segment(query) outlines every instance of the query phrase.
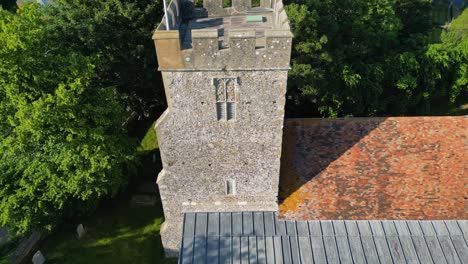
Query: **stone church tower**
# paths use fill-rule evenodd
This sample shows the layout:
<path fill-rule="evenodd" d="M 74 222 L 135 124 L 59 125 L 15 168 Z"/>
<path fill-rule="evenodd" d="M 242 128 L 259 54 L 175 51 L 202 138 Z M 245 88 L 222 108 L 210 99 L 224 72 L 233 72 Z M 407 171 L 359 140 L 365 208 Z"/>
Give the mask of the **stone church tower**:
<path fill-rule="evenodd" d="M 163 244 L 168 256 L 177 254 L 181 237 L 183 212 L 262 211 L 277 211 L 277 200 L 287 75 L 289 69 L 292 37 L 287 16 L 281 0 L 261 0 L 260 6 L 252 7 L 251 0 L 232 0 L 232 6 L 223 6 L 223 0 L 205 0 L 202 8 L 197 8 L 188 0 L 172 0 L 168 7 L 168 19 L 163 21 L 153 35 L 159 64 L 163 77 L 168 108 L 155 124 L 160 146 L 163 168 L 158 177 L 157 183 L 159 187 L 165 218 L 161 233 Z"/>

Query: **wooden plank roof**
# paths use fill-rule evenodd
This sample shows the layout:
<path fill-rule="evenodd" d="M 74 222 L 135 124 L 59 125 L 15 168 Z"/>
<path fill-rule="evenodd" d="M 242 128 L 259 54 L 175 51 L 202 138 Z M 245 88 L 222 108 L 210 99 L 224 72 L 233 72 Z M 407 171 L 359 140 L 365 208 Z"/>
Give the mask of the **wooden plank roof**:
<path fill-rule="evenodd" d="M 425 263 L 468 263 L 468 220 L 431 221 L 403 220 L 336 220 L 290 221 L 279 220 L 275 212 L 237 212 L 233 213 L 185 213 L 179 264 L 217 263 L 296 263 L 300 264 L 323 263 Z"/>

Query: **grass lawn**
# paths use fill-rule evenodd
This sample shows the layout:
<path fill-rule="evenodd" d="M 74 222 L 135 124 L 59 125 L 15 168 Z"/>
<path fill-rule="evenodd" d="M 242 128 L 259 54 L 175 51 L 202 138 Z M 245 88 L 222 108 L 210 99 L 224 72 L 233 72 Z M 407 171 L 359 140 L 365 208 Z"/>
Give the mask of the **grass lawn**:
<path fill-rule="evenodd" d="M 48 237 L 42 245 L 40 249 L 47 259 L 47 263 L 59 263 L 63 264 L 70 263 L 76 264 L 85 263 L 155 263 L 159 264 L 166 263 L 177 263 L 176 259 L 164 259 L 163 251 L 159 231 L 163 218 L 160 205 L 153 207 L 132 207 L 127 199 L 120 201 L 115 200 L 103 206 L 93 215 L 82 222 L 87 229 L 87 234 L 81 239 L 77 239 L 75 231 L 75 226 L 63 229 Z"/>
<path fill-rule="evenodd" d="M 139 152 L 149 152 L 157 150 L 159 147 L 156 132 L 154 128 L 155 124 L 155 121 L 148 129 L 143 137 L 137 150 Z"/>
<path fill-rule="evenodd" d="M 19 243 L 17 239 L 10 239 L 7 243 L 3 244 L 0 248 L 0 264 L 9 264 L 10 255 L 12 254 Z"/>

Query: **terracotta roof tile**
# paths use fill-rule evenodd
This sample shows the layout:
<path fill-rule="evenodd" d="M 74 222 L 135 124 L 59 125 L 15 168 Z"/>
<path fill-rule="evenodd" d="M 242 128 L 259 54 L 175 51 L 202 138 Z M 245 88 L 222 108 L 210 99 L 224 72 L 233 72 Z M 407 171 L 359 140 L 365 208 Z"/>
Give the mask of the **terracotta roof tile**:
<path fill-rule="evenodd" d="M 421 219 L 466 219 L 468 215 L 467 191 L 468 181 L 468 117 L 402 117 L 398 118 L 309 119 L 294 119 L 285 121 L 280 190 L 280 216 L 289 219 Z"/>

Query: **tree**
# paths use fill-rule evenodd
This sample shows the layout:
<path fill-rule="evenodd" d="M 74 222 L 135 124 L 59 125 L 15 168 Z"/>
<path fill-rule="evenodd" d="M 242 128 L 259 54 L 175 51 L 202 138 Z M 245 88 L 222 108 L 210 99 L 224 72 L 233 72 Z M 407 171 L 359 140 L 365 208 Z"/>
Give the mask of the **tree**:
<path fill-rule="evenodd" d="M 1 5 L 3 9 L 13 11 L 16 9 L 17 3 L 16 5 L 16 0 L 2 0 L 0 3 L 0 7 Z"/>
<path fill-rule="evenodd" d="M 395 3 L 395 12 L 398 17 L 402 23 L 402 28 L 400 32 L 402 38 L 410 38 L 412 34 L 422 34 L 427 33 L 433 28 L 432 11 L 432 4 L 433 0 L 397 0 Z"/>
<path fill-rule="evenodd" d="M 451 77 L 454 73 L 449 69 L 441 73 L 444 55 L 448 50 L 447 45 L 441 44 L 440 63 L 435 62 L 428 58 L 428 50 L 437 48 L 429 46 L 439 39 L 436 34 L 441 31 L 432 22 L 432 8 L 430 0 L 357 0 L 349 1 L 327 0 L 321 1 L 297 0 L 288 2 L 286 8 L 293 28 L 294 38 L 292 57 L 292 68 L 289 75 L 287 111 L 287 116 L 323 116 L 327 117 L 350 116 L 403 115 L 427 114 L 426 105 L 436 101 L 448 104 L 460 98 L 460 93 L 451 93 L 451 99 L 446 99 L 450 90 L 460 90 L 460 85 L 453 86 L 457 81 Z M 434 80 L 432 74 L 441 74 L 445 84 L 439 88 L 440 82 Z M 449 60 L 454 63 L 463 56 Z M 459 69 L 457 74 L 461 75 L 463 70 Z"/>
<path fill-rule="evenodd" d="M 438 91 L 436 99 L 442 98 L 453 104 L 462 95 L 466 96 L 468 91 L 468 8 L 461 15 L 451 23 L 447 31 L 442 33 L 441 38 L 441 43 L 431 44 L 425 54 L 426 62 L 425 77 L 428 81 L 426 86 L 432 91 Z"/>
<path fill-rule="evenodd" d="M 98 58 L 96 67 L 97 77 L 94 81 L 99 86 L 111 86 L 116 87 L 122 101 L 126 107 L 140 114 L 147 113 L 153 108 L 164 109 L 165 103 L 161 77 L 157 70 L 157 64 L 153 42 L 151 38 L 152 32 L 162 18 L 162 4 L 160 0 L 92 0 L 88 1 L 74 0 L 57 0 L 49 8 L 49 26 L 64 44 L 83 54 L 95 56 Z"/>
<path fill-rule="evenodd" d="M 376 100 L 382 93 L 382 88 L 380 84 L 384 78 L 384 68 L 385 56 L 392 48 L 398 44 L 397 37 L 402 24 L 394 12 L 392 0 L 376 1 L 357 0 L 353 1 L 344 1 L 329 0 L 325 1 L 298 1 L 287 6 L 287 10 L 295 33 L 293 56 L 292 62 L 293 68 L 290 75 L 289 95 L 293 97 L 298 105 L 312 103 L 323 116 L 357 115 L 365 115 L 374 114 L 382 108 L 383 102 Z"/>
<path fill-rule="evenodd" d="M 75 216 L 94 208 L 99 199 L 115 195 L 126 183 L 126 173 L 132 169 L 133 143 L 121 127 L 126 115 L 114 88 L 92 86 L 92 81 L 96 75 L 95 57 L 82 55 L 60 41 L 56 35 L 50 34 L 47 28 L 49 22 L 37 4 L 28 4 L 19 9 L 17 16 L 0 9 L 0 176 L 0 225 L 7 225 L 12 232 L 22 233 L 34 228 L 51 229 L 65 218 Z"/>

